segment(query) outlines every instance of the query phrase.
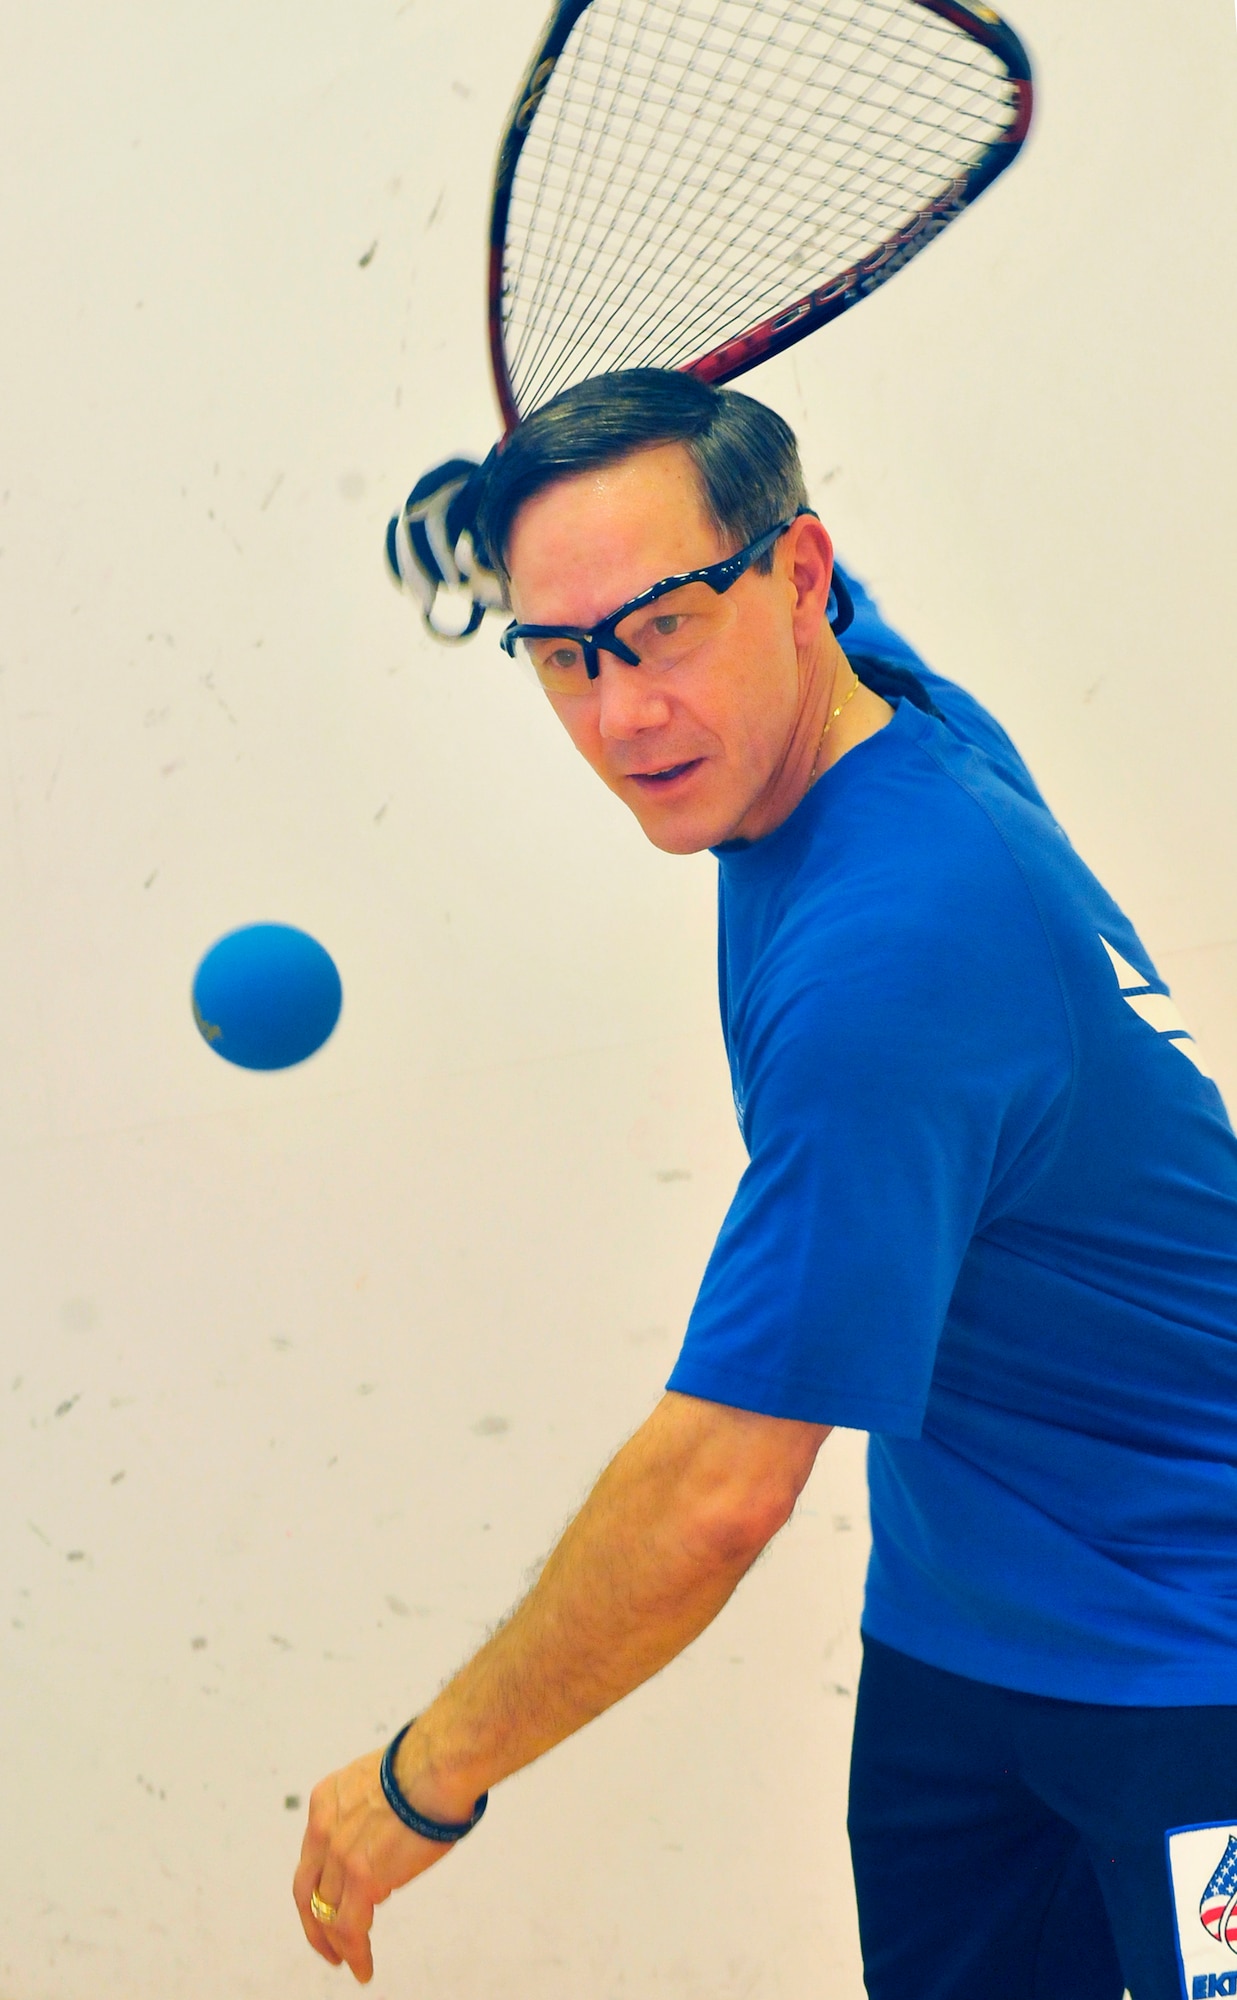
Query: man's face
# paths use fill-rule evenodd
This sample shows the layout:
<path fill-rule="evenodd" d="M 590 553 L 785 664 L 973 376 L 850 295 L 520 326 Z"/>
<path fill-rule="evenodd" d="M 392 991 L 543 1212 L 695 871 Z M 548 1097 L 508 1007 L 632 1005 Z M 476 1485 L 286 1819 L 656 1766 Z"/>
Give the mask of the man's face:
<path fill-rule="evenodd" d="M 749 569 L 727 592 L 728 621 L 720 635 L 665 673 L 655 674 L 601 651 L 599 678 L 577 692 L 547 696 L 577 748 L 607 785 L 629 805 L 651 842 L 667 852 L 690 853 L 732 838 L 759 838 L 798 802 L 789 790 L 804 756 L 800 730 L 808 675 L 819 666 L 832 553 L 821 525 L 806 515 L 776 544 L 771 575 Z M 526 501 L 516 517 L 508 548 L 512 605 L 520 622 L 592 628 L 623 604 L 665 577 L 702 567 L 732 553 L 706 515 L 694 466 L 684 446 L 673 444 L 639 451 L 613 466 L 560 481 Z"/>

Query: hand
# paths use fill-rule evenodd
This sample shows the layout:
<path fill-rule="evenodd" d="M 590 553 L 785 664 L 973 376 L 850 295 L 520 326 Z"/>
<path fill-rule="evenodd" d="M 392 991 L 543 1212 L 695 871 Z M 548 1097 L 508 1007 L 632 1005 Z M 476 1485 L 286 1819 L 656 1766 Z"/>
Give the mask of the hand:
<path fill-rule="evenodd" d="M 388 1806 L 380 1785 L 381 1752 L 371 1752 L 319 1783 L 311 1795 L 307 1828 L 292 1890 L 308 1941 L 331 1964 L 347 1963 L 358 1983 L 367 1983 L 374 1973 L 369 1934 L 376 1908 L 395 1890 L 443 1858 L 449 1847 L 426 1840 L 405 1827 Z M 320 1901 L 336 1907 L 338 1916 L 328 1927 L 314 1917 L 310 1899 L 316 1889 Z"/>

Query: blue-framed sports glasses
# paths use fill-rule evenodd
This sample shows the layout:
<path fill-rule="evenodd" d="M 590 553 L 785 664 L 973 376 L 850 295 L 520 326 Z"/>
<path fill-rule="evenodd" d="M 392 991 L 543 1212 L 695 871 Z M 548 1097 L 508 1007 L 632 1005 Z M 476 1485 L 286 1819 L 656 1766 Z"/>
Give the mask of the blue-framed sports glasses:
<path fill-rule="evenodd" d="M 696 650 L 730 621 L 723 597 L 750 566 L 769 551 L 798 515 L 815 511 L 802 507 L 792 519 L 780 522 L 732 556 L 694 570 L 664 578 L 622 606 L 592 629 L 511 622 L 499 641 L 508 655 L 514 657 L 519 646 L 528 655 L 543 685 L 551 692 L 572 692 L 599 678 L 599 652 L 606 651 L 628 665 L 643 665 L 654 673 L 673 666 Z"/>

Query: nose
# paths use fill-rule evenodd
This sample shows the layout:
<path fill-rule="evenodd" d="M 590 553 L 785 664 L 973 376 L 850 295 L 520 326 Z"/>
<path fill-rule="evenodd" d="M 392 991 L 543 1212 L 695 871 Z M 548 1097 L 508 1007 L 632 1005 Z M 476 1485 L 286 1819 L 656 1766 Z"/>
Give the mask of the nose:
<path fill-rule="evenodd" d="M 598 727 L 602 739 L 625 740 L 650 729 L 663 726 L 670 719 L 671 709 L 664 691 L 637 666 L 629 666 L 602 651 L 599 656 L 600 671 L 596 684 L 599 702 Z"/>

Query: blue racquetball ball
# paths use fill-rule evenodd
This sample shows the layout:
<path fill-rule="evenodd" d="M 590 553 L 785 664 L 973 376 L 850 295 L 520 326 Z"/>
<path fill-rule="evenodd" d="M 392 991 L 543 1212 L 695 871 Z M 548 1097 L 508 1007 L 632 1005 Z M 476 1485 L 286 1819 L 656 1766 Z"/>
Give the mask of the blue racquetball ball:
<path fill-rule="evenodd" d="M 225 935 L 206 953 L 195 974 L 192 990 L 194 1020 L 202 1036 L 215 1053 L 234 1064 L 253 1070 L 279 1070 L 302 1062 L 320 1048 L 334 1030 L 342 1008 L 342 982 L 331 955 L 309 934 L 288 925 L 266 923 L 247 926 Z"/>

